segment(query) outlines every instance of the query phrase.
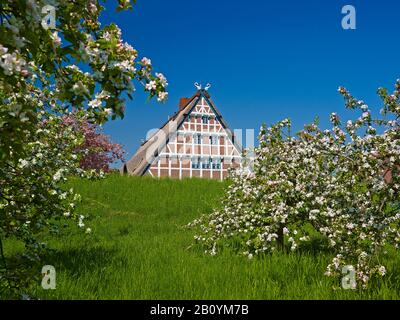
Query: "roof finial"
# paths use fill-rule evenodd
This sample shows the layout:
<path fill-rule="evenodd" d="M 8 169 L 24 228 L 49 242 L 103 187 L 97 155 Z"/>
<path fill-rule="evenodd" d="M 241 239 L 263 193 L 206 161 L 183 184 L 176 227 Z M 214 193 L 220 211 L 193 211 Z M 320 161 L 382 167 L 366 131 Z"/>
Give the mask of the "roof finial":
<path fill-rule="evenodd" d="M 197 82 L 195 82 L 194 85 L 197 89 L 197 90 L 201 90 L 202 89 L 202 85 Z"/>
<path fill-rule="evenodd" d="M 208 82 L 205 88 L 206 92 L 211 86 L 211 84 L 209 83 Z"/>

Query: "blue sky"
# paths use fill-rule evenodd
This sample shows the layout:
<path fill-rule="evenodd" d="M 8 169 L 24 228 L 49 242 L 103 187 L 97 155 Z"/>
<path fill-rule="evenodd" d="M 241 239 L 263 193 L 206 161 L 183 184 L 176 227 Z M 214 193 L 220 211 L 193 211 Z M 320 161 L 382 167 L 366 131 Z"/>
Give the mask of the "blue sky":
<path fill-rule="evenodd" d="M 345 110 L 342 97 L 336 92 L 339 85 L 345 86 L 357 97 L 366 101 L 376 111 L 382 106 L 375 92 L 380 85 L 392 89 L 395 80 L 400 77 L 400 40 L 398 32 L 400 25 L 400 0 L 350 0 L 344 1 L 328 0 L 249 0 L 245 1 L 229 0 L 173 0 L 139 0 L 133 11 L 116 13 L 113 1 L 106 1 L 106 10 L 102 16 L 102 23 L 114 22 L 122 29 L 123 39 L 131 44 L 138 50 L 140 55 L 150 57 L 157 72 L 163 72 L 168 79 L 169 101 L 163 105 L 154 101 L 148 102 L 139 84 L 133 101 L 128 101 L 125 118 L 107 123 L 104 130 L 116 141 L 123 144 L 130 158 L 149 129 L 158 127 L 177 109 L 179 98 L 191 96 L 195 91 L 194 82 L 211 83 L 210 95 L 233 130 L 237 128 L 258 130 L 262 123 L 270 124 L 285 118 L 291 118 L 296 131 L 319 115 L 323 127 L 328 125 L 329 113 L 336 111 L 345 118 L 351 114 Z M 357 15 L 357 30 L 343 30 L 341 24 L 343 16 L 341 9 L 346 4 L 354 5 Z"/>

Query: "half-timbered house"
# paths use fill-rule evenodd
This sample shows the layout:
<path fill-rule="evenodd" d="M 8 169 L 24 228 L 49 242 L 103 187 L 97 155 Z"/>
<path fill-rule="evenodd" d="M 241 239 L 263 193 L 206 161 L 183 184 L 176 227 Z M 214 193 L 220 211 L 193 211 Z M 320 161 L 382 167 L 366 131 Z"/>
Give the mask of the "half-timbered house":
<path fill-rule="evenodd" d="M 121 173 L 133 175 L 149 175 L 155 177 L 167 177 L 178 178 L 193 177 L 217 179 L 224 179 L 228 174 L 228 169 L 232 167 L 238 168 L 241 164 L 241 147 L 234 134 L 213 102 L 207 90 L 198 87 L 198 91 L 190 98 L 180 98 L 179 108 L 172 117 L 142 144 L 132 158 L 121 166 Z"/>

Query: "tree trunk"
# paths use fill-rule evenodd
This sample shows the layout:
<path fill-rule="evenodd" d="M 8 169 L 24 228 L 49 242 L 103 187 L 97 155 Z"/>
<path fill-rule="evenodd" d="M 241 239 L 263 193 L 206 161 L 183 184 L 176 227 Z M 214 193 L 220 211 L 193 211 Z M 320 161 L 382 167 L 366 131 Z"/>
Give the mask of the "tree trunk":
<path fill-rule="evenodd" d="M 278 249 L 282 251 L 284 250 L 284 240 L 283 225 L 279 225 L 277 233 L 278 237 L 277 239 Z"/>

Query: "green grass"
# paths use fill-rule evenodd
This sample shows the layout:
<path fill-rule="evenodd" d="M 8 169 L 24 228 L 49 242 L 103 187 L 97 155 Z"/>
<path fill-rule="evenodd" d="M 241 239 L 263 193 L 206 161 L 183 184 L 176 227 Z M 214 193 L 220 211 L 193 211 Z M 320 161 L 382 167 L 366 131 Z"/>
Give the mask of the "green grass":
<path fill-rule="evenodd" d="M 387 262 L 389 274 L 380 283 L 373 283 L 370 289 L 353 291 L 333 290 L 333 285 L 340 285 L 323 274 L 330 258 L 328 253 L 313 254 L 299 253 L 266 255 L 265 257 L 251 260 L 225 250 L 221 255 L 213 257 L 205 255 L 200 247 L 192 246 L 194 232 L 181 227 L 204 213 L 210 213 L 223 193 L 224 183 L 206 180 L 172 180 L 111 176 L 104 180 L 94 182 L 78 180 L 73 181 L 73 186 L 84 198 L 78 209 L 82 214 L 91 216 L 87 223 L 93 230 L 92 234 L 86 235 L 74 227 L 66 228 L 58 239 L 49 241 L 57 250 L 43 262 L 55 266 L 57 273 L 57 290 L 44 290 L 38 285 L 29 294 L 42 299 L 400 299 L 400 256 L 394 255 Z M 17 243 L 10 241 L 4 245 L 9 256 L 19 248 Z"/>

